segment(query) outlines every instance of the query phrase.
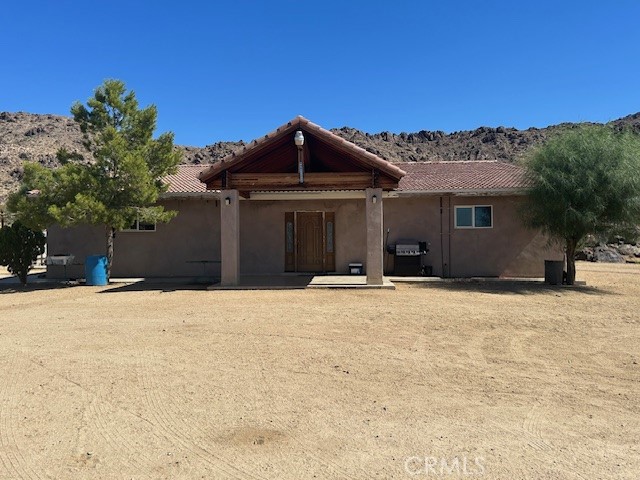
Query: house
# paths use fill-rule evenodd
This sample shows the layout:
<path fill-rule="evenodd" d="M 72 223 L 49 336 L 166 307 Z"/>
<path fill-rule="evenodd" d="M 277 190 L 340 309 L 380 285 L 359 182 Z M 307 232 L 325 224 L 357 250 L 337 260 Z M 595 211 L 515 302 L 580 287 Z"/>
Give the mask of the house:
<path fill-rule="evenodd" d="M 179 214 L 167 224 L 149 225 L 137 221 L 130 230 L 117 233 L 112 273 L 114 277 L 217 277 L 223 285 L 237 285 L 242 275 L 280 275 L 290 273 L 348 273 L 362 265 L 368 284 L 379 285 L 386 274 L 430 274 L 446 277 L 542 277 L 545 259 L 561 259 L 561 253 L 548 247 L 544 235 L 522 226 L 519 211 L 527 184 L 523 169 L 515 165 L 492 161 L 390 163 L 299 116 L 274 131 L 254 141 L 215 165 L 181 165 L 176 174 L 167 176 L 168 190 L 159 200 L 167 209 L 176 210 Z M 102 228 L 88 226 L 68 229 L 54 227 L 48 231 L 48 250 L 51 254 L 71 253 L 78 259 L 104 251 L 105 233 Z M 83 277 L 81 264 L 67 267 L 49 266 L 49 277 Z"/>

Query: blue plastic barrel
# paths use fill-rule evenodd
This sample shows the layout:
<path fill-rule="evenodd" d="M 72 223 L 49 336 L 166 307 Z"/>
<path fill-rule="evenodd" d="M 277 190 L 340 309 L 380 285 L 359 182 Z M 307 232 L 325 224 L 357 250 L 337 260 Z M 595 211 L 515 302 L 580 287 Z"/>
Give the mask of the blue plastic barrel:
<path fill-rule="evenodd" d="M 107 257 L 103 255 L 92 255 L 85 258 L 85 273 L 86 285 L 97 286 L 103 286 L 108 285 L 107 272 Z"/>

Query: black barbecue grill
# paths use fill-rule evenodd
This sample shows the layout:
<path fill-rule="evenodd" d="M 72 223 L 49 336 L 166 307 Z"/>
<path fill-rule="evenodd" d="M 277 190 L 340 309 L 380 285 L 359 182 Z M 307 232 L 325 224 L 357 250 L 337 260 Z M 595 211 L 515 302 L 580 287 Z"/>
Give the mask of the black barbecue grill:
<path fill-rule="evenodd" d="M 422 264 L 422 257 L 429 251 L 427 242 L 423 242 L 412 240 L 400 240 L 394 245 L 387 245 L 387 253 L 394 255 L 394 275 L 405 276 L 418 276 L 427 274 L 425 268 Z"/>

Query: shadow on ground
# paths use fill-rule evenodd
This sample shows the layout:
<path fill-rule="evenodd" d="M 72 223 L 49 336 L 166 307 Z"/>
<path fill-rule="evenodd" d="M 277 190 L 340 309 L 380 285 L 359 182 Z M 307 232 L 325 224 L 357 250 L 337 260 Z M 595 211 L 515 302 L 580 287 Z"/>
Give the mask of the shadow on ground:
<path fill-rule="evenodd" d="M 445 290 L 460 292 L 514 295 L 532 295 L 544 293 L 562 294 L 573 293 L 578 293 L 588 295 L 617 295 L 617 293 L 609 290 L 591 286 L 578 285 L 572 286 L 554 286 L 538 282 L 498 281 L 464 280 L 454 281 L 419 283 L 406 283 L 414 288 Z"/>
<path fill-rule="evenodd" d="M 116 293 L 137 292 L 153 291 L 162 292 L 189 291 L 187 290 L 201 291 L 205 291 L 210 284 L 211 283 L 167 283 L 148 281 L 141 281 L 133 283 L 118 285 L 112 285 L 98 292 L 102 294 Z"/>
<path fill-rule="evenodd" d="M 37 291 L 49 290 L 66 288 L 77 285 L 77 282 L 61 281 L 53 281 L 45 277 L 43 272 L 35 272 L 27 275 L 27 285 L 22 285 L 17 276 L 8 276 L 0 277 L 0 294 L 15 293 L 25 293 Z"/>
<path fill-rule="evenodd" d="M 170 291 L 191 290 L 260 290 L 299 289 L 307 287 L 313 278 L 313 275 L 281 276 L 275 275 L 273 276 L 242 276 L 239 286 L 227 287 L 221 286 L 218 282 L 204 281 L 178 282 L 152 280 L 154 279 L 125 284 L 116 287 L 112 286 L 99 293 L 115 293 L 145 291 L 161 291 L 166 292 Z"/>

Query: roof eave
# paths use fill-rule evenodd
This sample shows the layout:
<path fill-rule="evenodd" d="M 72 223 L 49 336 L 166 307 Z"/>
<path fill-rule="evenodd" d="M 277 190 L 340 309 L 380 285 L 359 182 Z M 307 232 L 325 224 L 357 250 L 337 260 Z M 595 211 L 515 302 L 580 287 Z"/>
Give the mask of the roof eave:
<path fill-rule="evenodd" d="M 220 190 L 206 190 L 208 191 L 196 192 L 165 192 L 159 195 L 159 199 L 163 200 L 168 199 L 174 199 L 187 198 L 191 199 L 206 198 L 212 198 L 216 197 L 220 195 Z"/>
<path fill-rule="evenodd" d="M 474 189 L 424 189 L 402 190 L 397 190 L 393 192 L 399 196 L 439 195 L 467 196 L 492 195 L 527 195 L 527 188 L 518 187 L 516 188 L 496 188 Z"/>
<path fill-rule="evenodd" d="M 203 171 L 198 175 L 198 179 L 203 183 L 207 183 L 216 175 L 222 172 L 226 169 L 238 163 L 243 159 L 245 155 L 257 148 L 267 146 L 277 138 L 276 136 L 283 134 L 300 126 L 304 121 L 309 122 L 303 116 L 297 116 L 292 120 L 284 124 L 260 138 L 256 138 L 246 145 L 223 158 L 221 161 L 211 166 L 207 169 Z"/>

